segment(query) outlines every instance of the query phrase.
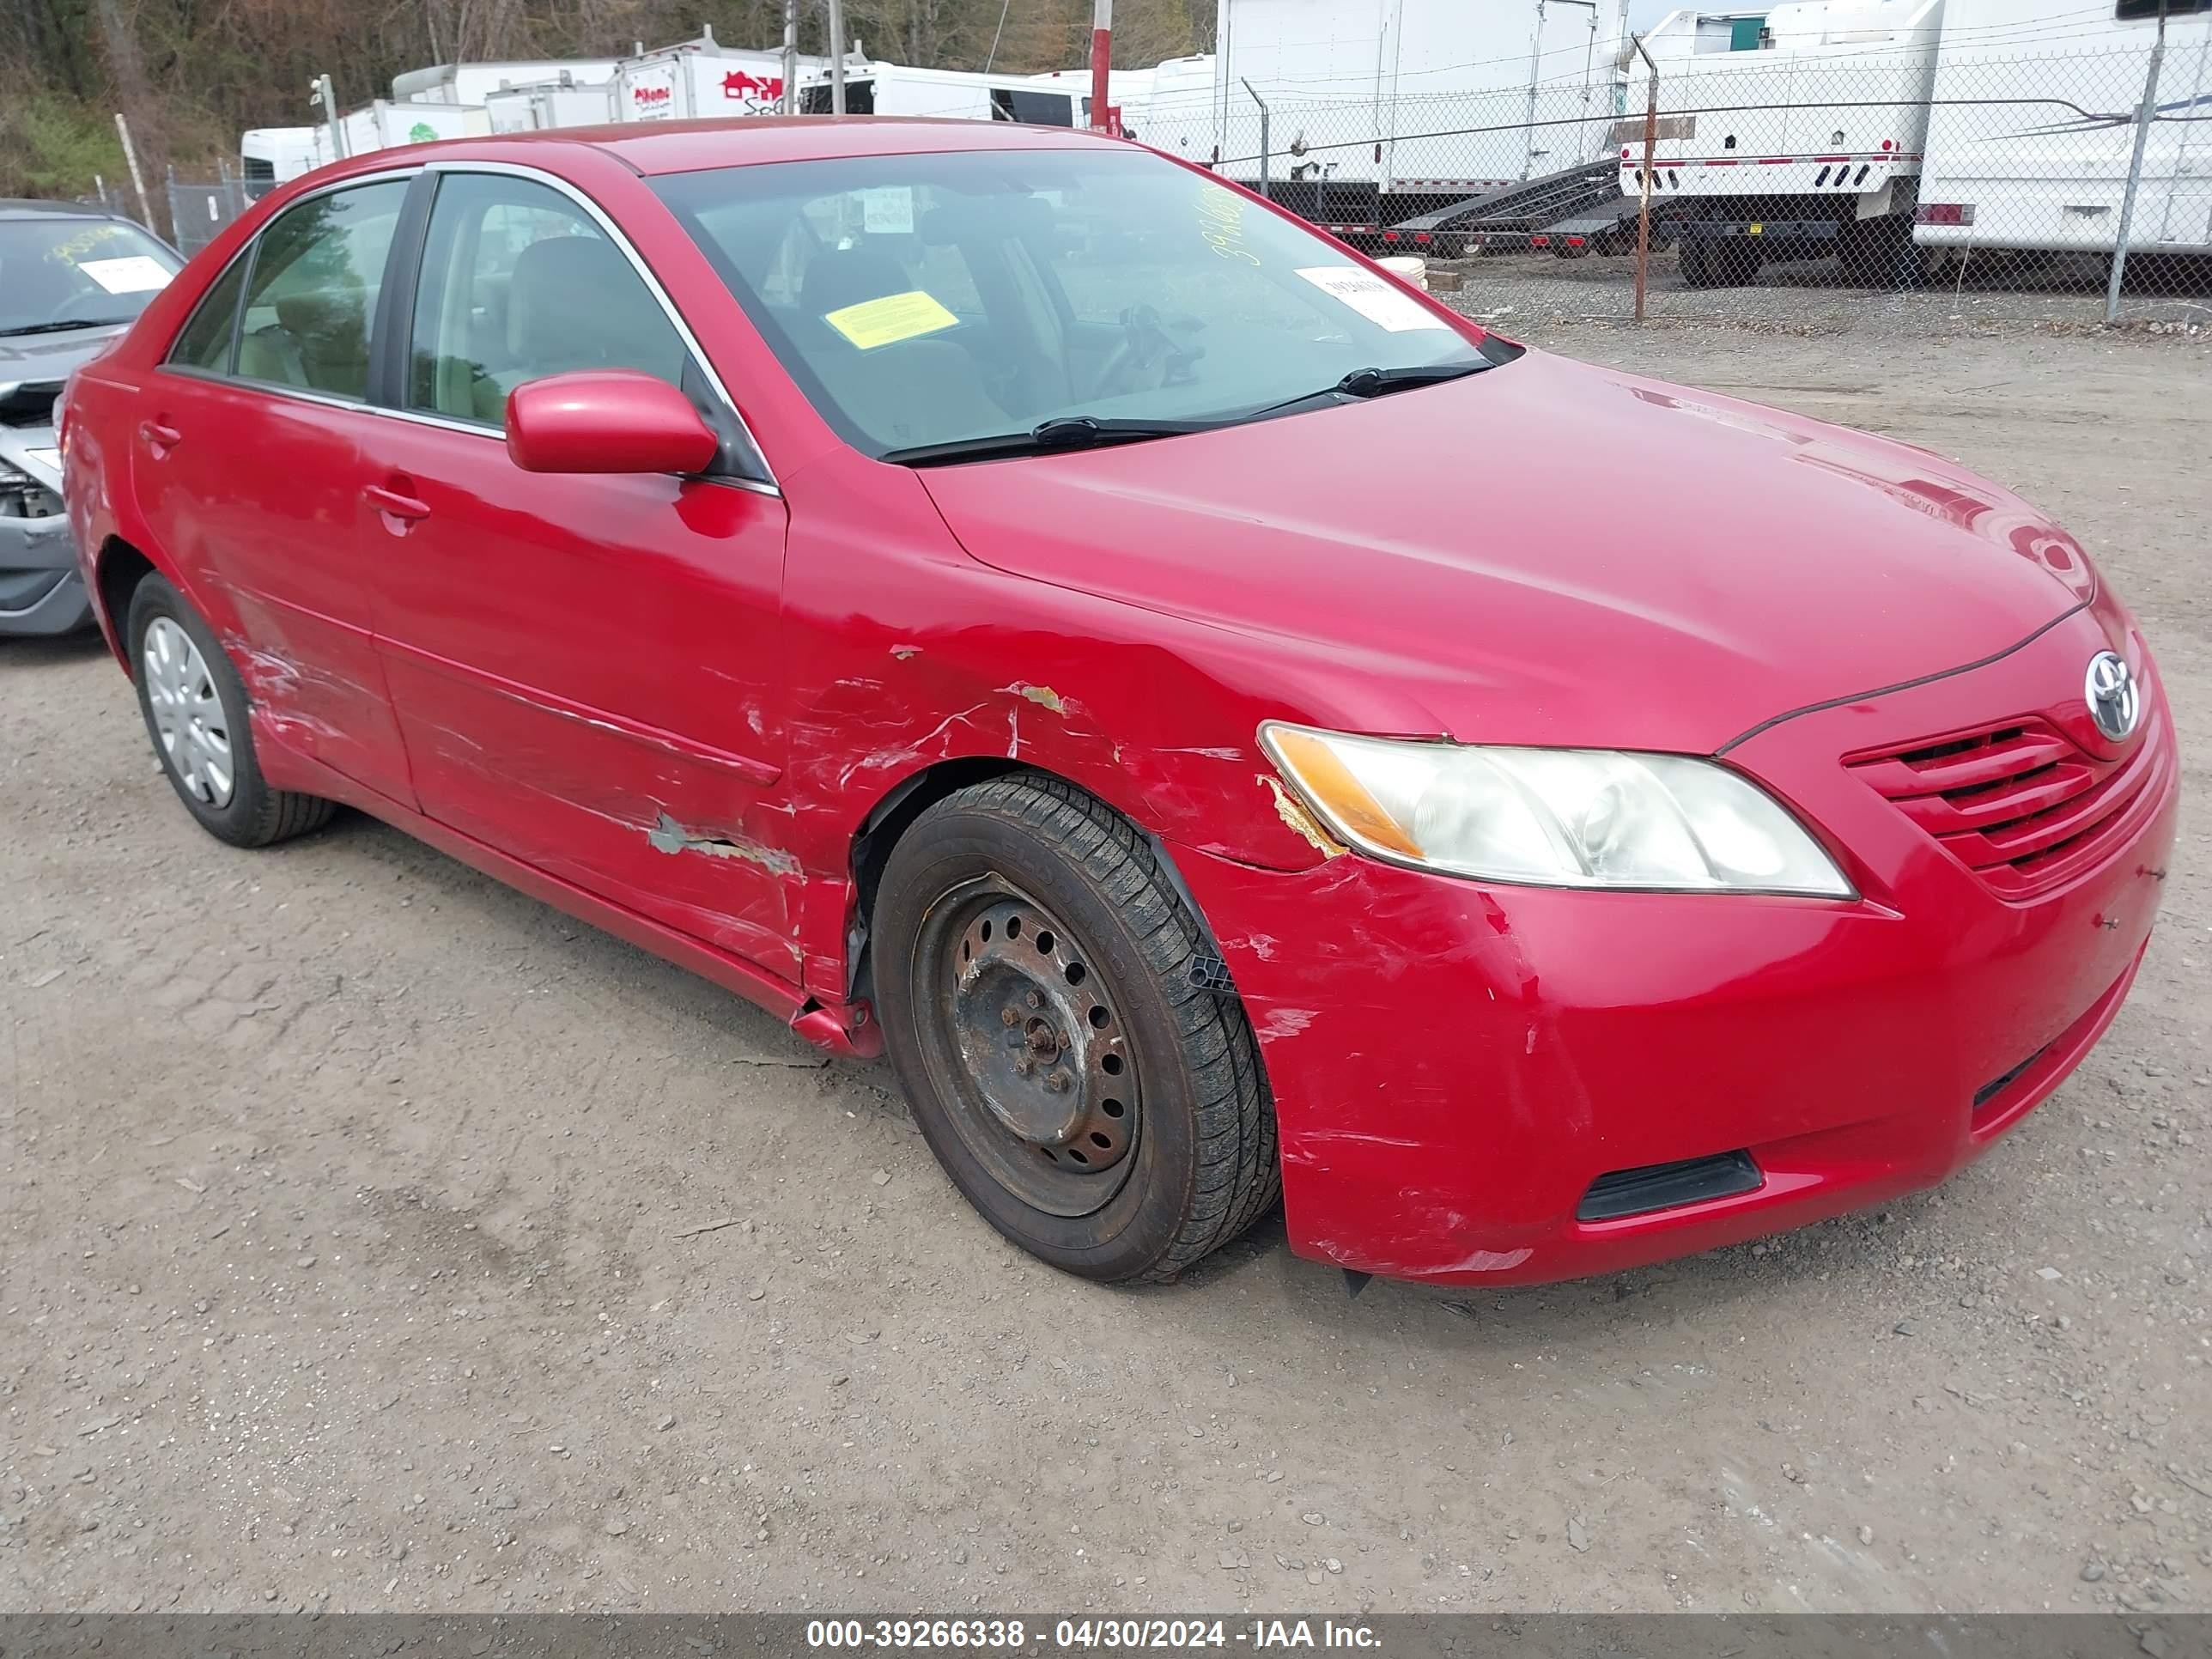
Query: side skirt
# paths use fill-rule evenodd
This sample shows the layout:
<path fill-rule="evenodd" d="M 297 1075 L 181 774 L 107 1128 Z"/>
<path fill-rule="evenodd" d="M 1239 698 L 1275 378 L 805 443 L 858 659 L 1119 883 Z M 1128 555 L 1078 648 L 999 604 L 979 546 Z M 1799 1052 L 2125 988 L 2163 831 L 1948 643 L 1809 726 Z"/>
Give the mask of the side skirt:
<path fill-rule="evenodd" d="M 257 720 L 253 732 L 272 786 L 327 798 L 359 810 L 528 896 L 672 963 L 774 1013 L 806 1040 L 832 1054 L 872 1059 L 883 1052 L 880 1032 L 866 1003 L 828 1004 L 744 958 L 720 951 L 514 858 L 365 787 L 268 737 Z"/>

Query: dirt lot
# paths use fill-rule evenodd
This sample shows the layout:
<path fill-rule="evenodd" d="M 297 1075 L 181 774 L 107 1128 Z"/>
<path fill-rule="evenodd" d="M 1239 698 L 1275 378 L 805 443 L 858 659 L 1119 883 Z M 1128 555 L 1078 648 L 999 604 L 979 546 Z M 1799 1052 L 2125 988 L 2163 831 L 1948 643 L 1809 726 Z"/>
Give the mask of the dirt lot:
<path fill-rule="evenodd" d="M 158 775 L 125 681 L 92 642 L 0 647 L 0 1608 L 420 1609 L 1717 1609 L 2212 1608 L 2212 354 L 2175 337 L 1779 338 L 1729 330 L 1554 327 L 1534 305 L 1511 319 L 1546 344 L 1900 434 L 2020 485 L 2077 531 L 2142 615 L 2179 708 L 2192 802 L 2150 962 L 2113 1032 L 2050 1105 L 1944 1190 L 1788 1237 L 1597 1283 L 1461 1297 L 1377 1282 L 1353 1302 L 1337 1273 L 1290 1258 L 1273 1222 L 1176 1288 L 1109 1291 L 1058 1277 L 1006 1247 L 953 1195 L 878 1070 L 829 1067 L 765 1016 L 364 819 L 259 855 L 230 851 L 195 830 Z"/>

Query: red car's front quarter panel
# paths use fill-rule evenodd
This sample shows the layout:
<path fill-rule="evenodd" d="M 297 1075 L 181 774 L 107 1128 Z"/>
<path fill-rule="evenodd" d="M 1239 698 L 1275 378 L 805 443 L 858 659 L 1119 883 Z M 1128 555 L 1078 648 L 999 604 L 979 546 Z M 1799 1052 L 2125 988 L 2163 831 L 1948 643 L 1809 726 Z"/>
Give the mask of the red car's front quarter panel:
<path fill-rule="evenodd" d="M 2154 684 L 2139 741 L 2156 746 L 2153 783 L 2112 828 L 2109 851 L 2087 873 L 2027 903 L 2008 902 L 1840 763 L 1851 751 L 2038 710 L 2063 720 L 2051 690 L 2075 685 L 2106 635 L 2085 611 L 1998 663 L 1896 693 L 1797 716 L 1744 741 L 1728 758 L 1787 799 L 1837 847 L 1866 895 L 1856 902 L 1485 886 L 1342 855 L 1305 872 L 1273 874 L 1184 848 L 1176 856 L 1218 935 L 1260 1038 L 1279 1116 L 1290 1241 L 1297 1251 L 1358 1270 L 1449 1282 L 1524 1283 L 1620 1269 L 1802 1224 L 1932 1183 L 1962 1164 L 2057 1085 L 2116 1012 L 2151 930 L 2174 831 L 2178 785 L 2172 723 Z M 1576 1206 L 1601 1174 L 1747 1149 L 1765 1176 L 1759 1190 L 1617 1221 L 1577 1222 Z M 2020 1072 L 1977 1112 L 1977 1091 Z"/>

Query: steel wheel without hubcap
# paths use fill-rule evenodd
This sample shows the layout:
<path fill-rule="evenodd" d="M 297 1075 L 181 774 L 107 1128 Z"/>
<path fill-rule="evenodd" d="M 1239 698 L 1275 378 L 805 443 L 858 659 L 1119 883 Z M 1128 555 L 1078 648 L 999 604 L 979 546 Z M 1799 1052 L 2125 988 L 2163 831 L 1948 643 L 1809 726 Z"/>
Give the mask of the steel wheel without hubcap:
<path fill-rule="evenodd" d="M 932 908 L 917 954 L 921 984 L 938 1018 L 923 1022 L 922 1055 L 963 1144 L 1006 1190 L 1041 1212 L 1069 1218 L 1092 1214 L 1111 1200 L 1128 1179 L 1141 1122 L 1139 1080 L 1121 1009 L 1090 956 L 1051 912 L 996 879 L 983 879 L 950 892 Z"/>
<path fill-rule="evenodd" d="M 147 627 L 142 645 L 146 690 L 158 740 L 167 762 L 186 791 L 195 799 L 217 810 L 228 805 L 234 790 L 234 769 L 227 717 L 206 661 L 186 632 L 168 617 L 156 617 Z"/>

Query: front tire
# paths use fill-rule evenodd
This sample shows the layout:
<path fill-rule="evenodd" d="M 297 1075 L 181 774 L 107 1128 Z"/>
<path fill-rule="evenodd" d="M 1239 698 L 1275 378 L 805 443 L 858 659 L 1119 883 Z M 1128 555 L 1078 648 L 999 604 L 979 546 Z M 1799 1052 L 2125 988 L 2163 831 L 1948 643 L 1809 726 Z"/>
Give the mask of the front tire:
<path fill-rule="evenodd" d="M 1240 1004 L 1191 983 L 1189 962 L 1205 951 L 1203 930 L 1161 868 L 1148 841 L 1111 809 L 1060 781 L 1014 774 L 960 791 L 927 809 L 897 842 L 880 881 L 872 927 L 876 994 L 891 1063 L 931 1148 L 961 1192 L 1009 1240 L 1063 1271 L 1103 1281 L 1171 1279 L 1246 1229 L 1280 1192 L 1274 1121 L 1252 1031 Z"/>
<path fill-rule="evenodd" d="M 270 788 L 263 778 L 253 747 L 246 689 L 207 623 L 166 578 L 150 574 L 133 591 L 125 626 L 133 678 L 147 729 L 172 787 L 200 825 L 222 841 L 246 848 L 266 846 L 319 827 L 331 817 L 334 804 L 320 798 Z"/>

